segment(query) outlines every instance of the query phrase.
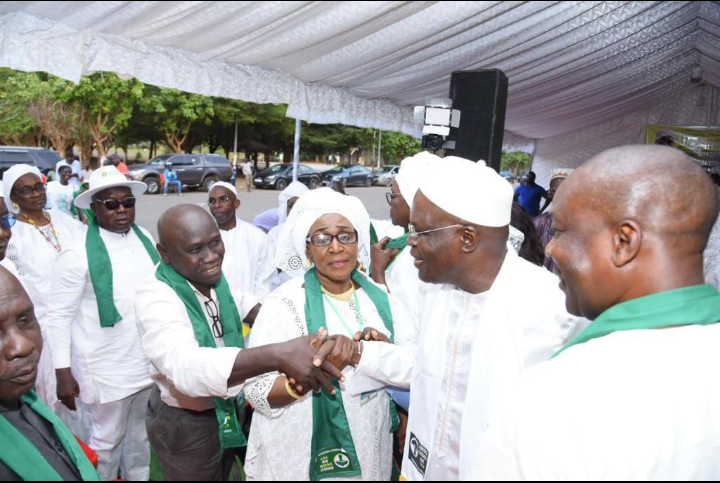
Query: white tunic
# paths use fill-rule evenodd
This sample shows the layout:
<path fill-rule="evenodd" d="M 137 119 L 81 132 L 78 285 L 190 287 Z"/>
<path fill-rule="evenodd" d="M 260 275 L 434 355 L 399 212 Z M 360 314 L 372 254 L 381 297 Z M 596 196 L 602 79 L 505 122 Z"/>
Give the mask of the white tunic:
<path fill-rule="evenodd" d="M 584 321 L 571 316 L 565 311 L 565 296 L 558 286 L 558 278 L 546 270 L 531 264 L 509 251 L 499 274 L 490 290 L 483 294 L 472 295 L 450 286 L 438 286 L 428 292 L 421 303 L 420 337 L 417 354 L 380 343 L 368 343 L 358 368 L 361 374 L 392 385 L 411 388 L 410 418 L 407 433 L 406 452 L 403 463 L 403 474 L 411 480 L 442 480 L 465 479 L 473 463 L 473 450 L 485 436 L 491 411 L 502 405 L 514 382 L 529 368 L 548 359 L 571 337 L 584 327 Z"/>
<path fill-rule="evenodd" d="M 215 338 L 217 348 L 203 348 L 198 343 L 187 310 L 182 300 L 170 286 L 156 278 L 154 273 L 140 284 L 135 298 L 136 320 L 143 348 L 152 363 L 151 376 L 159 388 L 162 400 L 169 406 L 201 412 L 214 408 L 214 397 L 229 398 L 237 396 L 243 388 L 242 383 L 229 388 L 227 383 L 241 348 L 225 347 L 222 339 Z M 202 306 L 207 299 L 189 284 Z M 211 296 L 219 309 L 219 303 L 213 289 Z M 212 321 L 206 311 L 206 321 L 212 329 Z M 236 301 L 241 314 L 248 311 Z"/>
<path fill-rule="evenodd" d="M 72 367 L 72 371 L 80 387 L 82 401 L 87 404 L 105 404 L 125 399 L 152 385 L 150 374 L 150 363 L 142 348 L 135 319 L 135 296 L 139 280 L 144 279 L 155 271 L 155 266 L 141 240 L 132 230 L 126 235 L 116 234 L 100 228 L 100 235 L 109 253 L 113 277 L 113 293 L 115 305 L 122 318 L 114 327 L 101 328 L 97 300 L 90 276 L 86 246 L 86 236 L 79 238 L 58 257 L 52 289 L 53 295 L 52 310 L 46 319 L 55 369 Z M 152 237 L 146 230 L 142 229 L 146 237 L 154 244 Z"/>
<path fill-rule="evenodd" d="M 608 480 L 711 481 L 720 479 L 720 386 L 717 382 L 717 369 L 720 365 L 720 324 L 706 326 L 690 326 L 657 330 L 623 331 L 571 347 L 556 358 L 537 367 L 521 380 L 505 408 L 492 422 L 488 436 L 474 457 L 479 463 L 467 477 L 476 480 Z"/>
<path fill-rule="evenodd" d="M 220 230 L 225 247 L 225 258 L 223 264 L 223 270 L 225 274 L 233 292 L 238 291 L 253 295 L 261 301 L 272 291 L 273 278 L 277 272 L 274 263 L 274 258 L 267 235 L 263 231 L 249 223 L 243 221 L 238 218 L 236 228 L 228 231 Z"/>
<path fill-rule="evenodd" d="M 411 253 L 411 249 L 409 246 L 404 249 L 388 267 L 385 274 L 387 288 L 396 300 L 412 315 L 413 319 L 417 321 L 419 318 L 418 309 L 421 304 L 421 301 L 428 291 L 433 289 L 431 285 L 420 281 L 418 269 L 414 265 L 415 260 Z"/>
<path fill-rule="evenodd" d="M 247 381 L 244 394 L 256 410 L 251 429 L 245 468 L 249 480 L 308 480 L 311 455 L 312 425 L 312 399 L 306 397 L 284 408 L 271 409 L 267 397 L 279 373 L 275 372 Z M 356 369 L 349 367 L 344 370 L 347 381 L 341 384 L 343 402 L 362 470 L 363 480 L 390 480 L 392 466 L 392 437 L 389 410 L 389 396 L 383 390 L 374 392 L 372 398 L 351 395 L 347 389 Z M 253 347 L 282 342 L 306 335 L 305 300 L 304 279 L 298 278 L 287 283 L 267 298 L 252 331 L 249 347 Z M 330 334 L 340 334 L 351 337 L 361 328 L 356 303 L 352 298 L 347 302 L 324 299 L 327 328 Z M 388 335 L 384 325 L 374 305 L 364 291 L 358 290 L 357 295 L 365 327 L 372 327 Z M 391 301 L 397 342 L 401 344 L 406 336 L 403 331 L 407 324 L 401 309 Z M 337 316 L 330 304 L 341 314 L 345 324 Z"/>
<path fill-rule="evenodd" d="M 4 267 L 6 269 L 16 278 L 22 283 L 17 268 L 13 262 L 9 259 L 7 257 L 2 260 L 0 260 L 0 266 Z"/>
<path fill-rule="evenodd" d="M 69 216 L 73 217 L 72 208 L 73 205 L 75 188 L 71 183 L 65 186 L 60 183 L 60 181 L 53 181 L 48 184 L 47 189 L 47 196 L 52 209 L 61 211 Z"/>
<path fill-rule="evenodd" d="M 52 281 L 58 252 L 34 226 L 18 221 L 12 229 L 13 235 L 7 249 L 7 258 L 15 264 L 23 284 L 34 305 L 36 317 L 40 324 L 44 340 L 48 342 L 47 316 L 52 308 L 53 295 L 52 290 Z M 56 379 L 49 345 L 43 352 L 40 361 L 36 386 L 39 395 L 50 408 L 54 408 L 58 400 L 56 394 Z M 55 232 L 62 248 L 66 248 L 79 238 L 83 237 L 86 229 L 80 222 L 56 210 L 49 210 Z"/>

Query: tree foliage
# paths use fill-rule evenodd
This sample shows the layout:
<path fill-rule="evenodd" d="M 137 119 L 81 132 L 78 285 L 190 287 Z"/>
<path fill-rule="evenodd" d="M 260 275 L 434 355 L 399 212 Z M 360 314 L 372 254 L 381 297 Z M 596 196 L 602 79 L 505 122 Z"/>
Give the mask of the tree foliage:
<path fill-rule="evenodd" d="M 510 170 L 516 175 L 525 170 L 530 170 L 532 163 L 532 156 L 528 153 L 519 151 L 515 152 L 510 152 L 502 151 L 501 162 L 501 170 Z"/>

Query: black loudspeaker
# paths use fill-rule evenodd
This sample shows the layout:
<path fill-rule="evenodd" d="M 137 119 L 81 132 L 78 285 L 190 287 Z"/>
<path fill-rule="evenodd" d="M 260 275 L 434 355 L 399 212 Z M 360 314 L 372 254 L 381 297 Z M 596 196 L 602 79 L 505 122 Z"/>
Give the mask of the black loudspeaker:
<path fill-rule="evenodd" d="M 457 71 L 452 73 L 450 91 L 453 109 L 461 110 L 460 124 L 459 128 L 451 128 L 448 141 L 455 141 L 455 148 L 447 151 L 447 155 L 452 155 L 476 161 L 485 160 L 487 165 L 500 172 L 500 168 L 508 89 L 508 78 L 502 71 L 497 69 L 470 71 Z"/>

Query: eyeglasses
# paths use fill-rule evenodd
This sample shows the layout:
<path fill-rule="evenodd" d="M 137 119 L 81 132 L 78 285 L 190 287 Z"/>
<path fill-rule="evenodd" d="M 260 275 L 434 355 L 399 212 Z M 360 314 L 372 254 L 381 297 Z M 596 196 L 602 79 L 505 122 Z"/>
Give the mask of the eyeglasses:
<path fill-rule="evenodd" d="M 333 243 L 333 239 L 337 239 L 340 244 L 347 245 L 352 245 L 358 243 L 358 235 L 356 231 L 352 232 L 343 232 L 336 235 L 322 234 L 317 234 L 306 239 L 306 241 L 312 243 L 314 246 L 319 248 L 328 246 Z"/>
<path fill-rule="evenodd" d="M 106 209 L 110 211 L 114 211 L 118 210 L 121 205 L 126 209 L 134 207 L 136 203 L 136 197 L 130 197 L 122 200 L 123 201 L 111 200 L 101 200 L 95 199 L 94 201 L 98 203 L 104 204 Z"/>
<path fill-rule="evenodd" d="M 391 193 L 386 193 L 386 197 L 388 204 L 392 204 L 392 200 L 396 197 L 402 195 L 399 193 L 395 193 L 389 192 Z"/>
<path fill-rule="evenodd" d="M 0 228 L 5 229 L 3 230 L 8 230 L 14 226 L 16 222 L 17 218 L 17 215 L 13 213 L 8 213 L 0 218 Z"/>
<path fill-rule="evenodd" d="M 219 317 L 218 307 L 213 299 L 204 302 L 206 312 L 212 320 L 212 328 L 213 334 L 216 339 L 224 338 L 224 329 L 221 321 Z"/>
<path fill-rule="evenodd" d="M 14 190 L 17 194 L 25 198 L 29 198 L 36 192 L 42 194 L 47 191 L 47 187 L 44 183 L 39 183 L 32 187 L 26 187 L 19 190 Z"/>
<path fill-rule="evenodd" d="M 410 224 L 409 227 L 409 239 L 412 244 L 417 244 L 420 236 L 432 233 L 446 230 L 456 228 L 461 228 L 465 225 L 458 224 L 454 225 L 425 231 L 421 232 L 417 232 L 414 225 Z"/>
<path fill-rule="evenodd" d="M 208 205 L 214 205 L 218 203 L 228 203 L 231 199 L 227 196 L 223 196 L 217 199 L 213 198 L 209 198 Z"/>

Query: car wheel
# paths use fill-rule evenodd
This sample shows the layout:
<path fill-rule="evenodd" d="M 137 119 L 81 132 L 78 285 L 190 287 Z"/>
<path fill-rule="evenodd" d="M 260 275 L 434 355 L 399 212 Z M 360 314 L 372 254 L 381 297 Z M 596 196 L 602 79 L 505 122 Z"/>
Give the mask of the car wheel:
<path fill-rule="evenodd" d="M 371 178 L 367 178 L 365 183 L 365 187 L 372 187 L 372 182 Z"/>
<path fill-rule="evenodd" d="M 311 178 L 309 182 L 309 189 L 313 190 L 317 188 L 318 187 L 320 183 L 319 179 L 315 178 Z"/>
<path fill-rule="evenodd" d="M 218 179 L 214 177 L 210 176 L 204 180 L 202 186 L 204 191 L 208 192 L 211 190 L 212 186 L 218 182 Z"/>
<path fill-rule="evenodd" d="M 286 180 L 284 179 L 279 179 L 276 183 L 276 189 L 281 191 L 287 188 L 288 184 Z"/>
<path fill-rule="evenodd" d="M 148 177 L 142 181 L 147 185 L 147 189 L 146 194 L 157 194 L 161 191 L 160 182 L 158 178 L 152 177 Z"/>

